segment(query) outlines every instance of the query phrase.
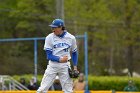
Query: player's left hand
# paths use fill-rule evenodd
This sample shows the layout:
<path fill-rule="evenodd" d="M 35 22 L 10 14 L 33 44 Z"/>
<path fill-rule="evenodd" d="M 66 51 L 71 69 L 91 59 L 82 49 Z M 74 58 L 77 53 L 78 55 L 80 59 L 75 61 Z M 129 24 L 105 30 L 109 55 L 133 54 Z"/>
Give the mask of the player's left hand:
<path fill-rule="evenodd" d="M 77 66 L 74 66 L 74 70 L 71 70 L 71 68 L 68 69 L 69 74 L 71 78 L 78 78 L 79 76 L 79 71 L 77 70 Z"/>
<path fill-rule="evenodd" d="M 72 67 L 75 68 L 73 69 L 78 71 L 77 68 L 77 66 Z"/>
<path fill-rule="evenodd" d="M 77 70 L 70 70 L 69 68 L 69 74 L 71 78 L 78 78 L 79 76 L 79 71 Z"/>
<path fill-rule="evenodd" d="M 79 76 L 79 71 L 78 70 L 74 70 L 73 73 L 73 78 L 78 78 Z"/>

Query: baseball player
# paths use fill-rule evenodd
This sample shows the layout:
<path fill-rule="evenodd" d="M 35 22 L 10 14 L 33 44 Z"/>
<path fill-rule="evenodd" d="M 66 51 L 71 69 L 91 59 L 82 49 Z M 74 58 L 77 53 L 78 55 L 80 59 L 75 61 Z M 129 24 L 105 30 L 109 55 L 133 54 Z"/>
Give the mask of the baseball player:
<path fill-rule="evenodd" d="M 76 38 L 66 30 L 64 24 L 63 20 L 59 19 L 54 19 L 50 26 L 52 30 L 52 33 L 51 33 L 47 36 L 45 40 L 44 49 L 46 52 L 46 56 L 49 61 L 43 77 L 41 83 L 41 84 L 38 90 L 37 89 L 37 93 L 46 93 L 50 87 L 53 83 L 56 76 L 58 75 L 62 86 L 62 91 L 63 89 L 64 93 L 73 93 L 73 83 L 72 79 L 69 74 L 68 69 L 70 66 L 70 60 L 72 55 L 73 68 L 75 71 L 79 71 L 77 69 L 77 64 L 78 58 L 77 49 Z"/>

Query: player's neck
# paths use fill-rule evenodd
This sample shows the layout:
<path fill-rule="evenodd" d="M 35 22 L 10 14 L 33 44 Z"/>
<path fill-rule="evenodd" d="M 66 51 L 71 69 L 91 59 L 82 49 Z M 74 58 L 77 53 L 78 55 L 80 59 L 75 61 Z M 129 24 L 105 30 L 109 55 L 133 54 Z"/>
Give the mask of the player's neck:
<path fill-rule="evenodd" d="M 63 36 L 64 38 L 64 36 L 66 33 L 67 32 L 63 30 L 61 34 L 59 35 L 58 36 L 62 38 Z"/>

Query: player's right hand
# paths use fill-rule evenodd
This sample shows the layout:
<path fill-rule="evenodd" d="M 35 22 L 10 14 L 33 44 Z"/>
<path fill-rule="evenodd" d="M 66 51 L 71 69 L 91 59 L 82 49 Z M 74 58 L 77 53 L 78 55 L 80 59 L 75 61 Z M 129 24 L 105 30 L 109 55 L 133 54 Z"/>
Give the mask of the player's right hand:
<path fill-rule="evenodd" d="M 62 63 L 66 63 L 68 60 L 68 56 L 64 56 L 60 58 L 60 62 Z"/>

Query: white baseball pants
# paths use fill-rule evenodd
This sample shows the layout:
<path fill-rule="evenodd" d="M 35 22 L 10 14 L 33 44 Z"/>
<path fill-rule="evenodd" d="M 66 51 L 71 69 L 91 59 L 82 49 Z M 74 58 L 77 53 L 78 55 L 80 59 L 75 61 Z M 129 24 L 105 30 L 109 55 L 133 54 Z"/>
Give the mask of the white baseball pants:
<path fill-rule="evenodd" d="M 65 93 L 73 93 L 73 82 L 71 78 L 69 76 L 68 70 L 68 66 L 60 67 L 62 66 L 54 66 L 56 67 L 49 65 L 48 64 L 46 71 L 45 69 L 45 73 L 42 79 L 41 84 L 38 90 L 37 89 L 37 93 L 47 93 L 48 90 L 53 83 L 57 74 L 59 77 L 62 88 L 62 89 L 64 92 Z"/>

